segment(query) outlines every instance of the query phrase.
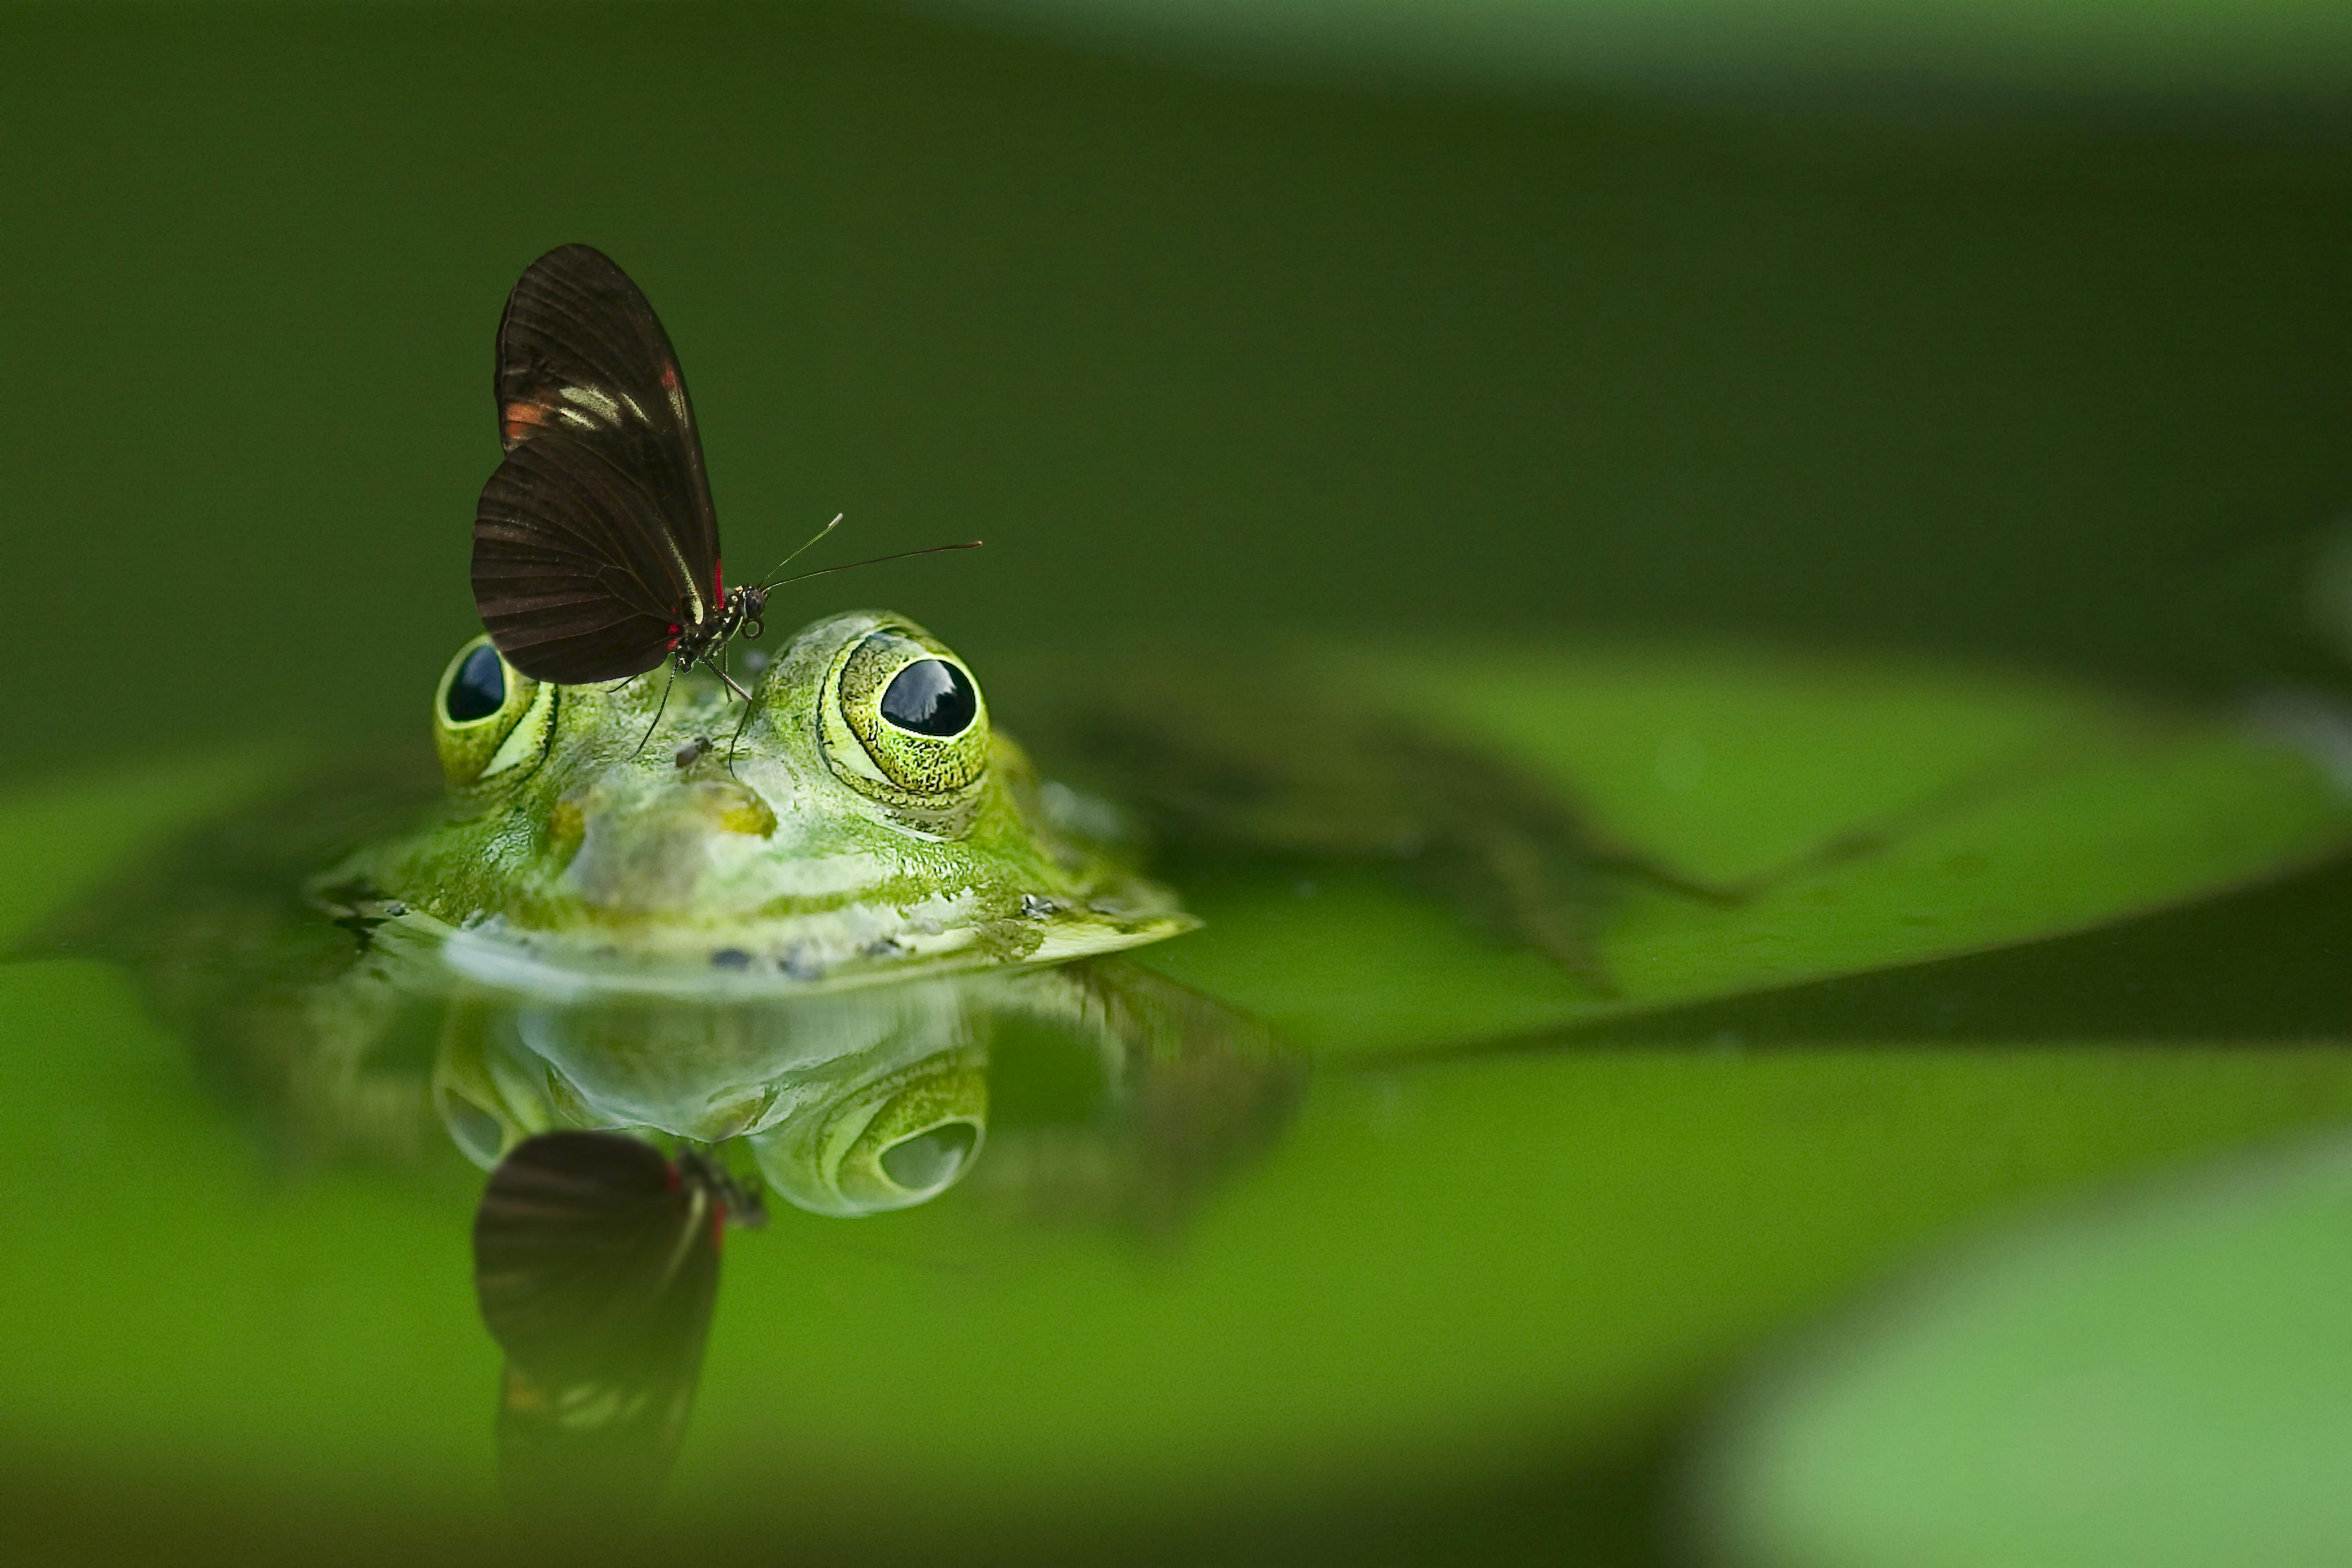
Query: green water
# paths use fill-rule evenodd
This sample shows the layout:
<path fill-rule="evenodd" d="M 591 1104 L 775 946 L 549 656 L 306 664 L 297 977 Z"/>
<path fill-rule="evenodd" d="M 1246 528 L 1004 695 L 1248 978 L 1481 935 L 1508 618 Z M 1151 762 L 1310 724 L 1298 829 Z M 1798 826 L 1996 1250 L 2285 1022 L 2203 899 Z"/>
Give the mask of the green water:
<path fill-rule="evenodd" d="M 2315 769 L 2235 727 L 2247 686 L 2333 677 L 2297 582 L 2352 485 L 2352 146 L 2322 50 L 2288 76 L 2016 100 L 1962 72 L 1934 102 L 1565 71 L 1339 74 L 1112 34 L 1118 53 L 897 9 L 686 6 L 12 9 L 0 18 L 0 304 L 11 693 L 0 923 L 11 940 L 304 764 L 416 744 L 439 667 L 472 631 L 465 521 L 490 466 L 489 332 L 517 268 L 555 242 L 594 241 L 646 284 L 689 367 L 731 559 L 760 565 L 843 510 L 862 552 L 984 535 L 986 550 L 828 582 L 771 621 L 880 601 L 1041 687 L 1104 647 L 1227 648 L 1271 634 L 1348 650 L 1320 679 L 1381 683 L 1556 783 L 1618 837 L 1718 879 L 1779 867 L 1864 827 L 1888 848 L 1737 910 L 1631 890 L 1609 928 L 1610 994 L 1488 942 L 1380 872 L 1199 860 L 1178 867 L 1209 928 L 1166 951 L 1166 972 L 1273 1023 L 1314 1067 L 1277 1138 L 1202 1189 L 1174 1228 L 1035 1216 L 967 1194 L 871 1221 L 796 1214 L 730 1243 L 705 1380 L 654 1544 L 565 1549 L 727 1561 L 1005 1559 L 1863 1563 L 1984 1506 L 1958 1479 L 1911 1515 L 1848 1529 L 1857 1487 L 1896 1497 L 1937 1455 L 1947 1363 L 1838 1359 L 1842 1316 L 1961 1237 L 2347 1120 L 2344 809 Z M 400 1158 L 299 1160 L 223 1083 L 199 1039 L 118 965 L 51 954 L 2 972 L 0 1542 L 31 1561 L 518 1561 L 494 1482 L 499 1353 L 475 1316 L 465 1238 L 480 1177 L 431 1126 Z M 1799 1335 L 1828 1335 L 1822 1395 L 1752 1396 Z M 2334 1384 L 2341 1346 L 2311 1335 L 2313 1361 L 2252 1367 L 2232 1388 Z M 2328 1429 L 2249 1399 L 2230 1416 L 2309 1453 Z M 2021 1510 L 2009 1561 L 2081 1561 L 2046 1544 Z M 2282 1279 L 2319 1251 L 2301 1230 L 2261 1255 Z M 2186 1447 L 2133 1471 L 2195 1493 Z"/>

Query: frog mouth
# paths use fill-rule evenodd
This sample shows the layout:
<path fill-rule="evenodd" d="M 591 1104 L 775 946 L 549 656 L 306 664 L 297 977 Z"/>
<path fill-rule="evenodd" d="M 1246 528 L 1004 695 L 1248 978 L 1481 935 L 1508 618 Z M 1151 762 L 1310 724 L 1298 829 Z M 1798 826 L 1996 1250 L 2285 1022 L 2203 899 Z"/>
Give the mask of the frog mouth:
<path fill-rule="evenodd" d="M 782 998 L 1003 966 L 1004 958 L 972 929 L 943 921 L 924 922 L 928 930 L 911 930 L 895 919 L 896 911 L 856 908 L 732 927 L 719 942 L 701 930 L 678 931 L 660 946 L 627 946 L 610 931 L 544 931 L 523 929 L 499 918 L 445 936 L 439 954 L 448 971 L 499 991 L 551 1001 L 585 1001 L 604 996 L 646 995 L 690 1000 Z M 874 936 L 888 916 L 896 935 Z"/>

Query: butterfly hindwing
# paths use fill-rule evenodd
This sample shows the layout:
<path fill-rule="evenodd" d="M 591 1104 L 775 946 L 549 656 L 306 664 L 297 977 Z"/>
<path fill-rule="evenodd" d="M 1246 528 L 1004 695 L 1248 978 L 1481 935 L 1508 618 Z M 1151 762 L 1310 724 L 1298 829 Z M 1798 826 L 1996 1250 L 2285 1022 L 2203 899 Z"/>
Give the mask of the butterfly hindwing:
<path fill-rule="evenodd" d="M 475 527 L 472 574 L 478 611 L 498 648 L 517 668 L 536 679 L 571 685 L 621 679 L 658 667 L 677 640 L 680 624 L 676 573 L 660 549 L 656 500 L 643 480 L 593 447 L 557 432 L 521 444 L 506 458 L 481 491 Z"/>
<path fill-rule="evenodd" d="M 707 1330 L 719 1268 L 717 1218 L 724 1216 L 723 1198 L 683 1175 L 661 1152 L 636 1140 L 613 1133 L 563 1131 L 530 1138 L 509 1153 L 493 1174 L 477 1213 L 475 1234 L 477 1284 L 485 1324 L 511 1358 L 552 1374 L 581 1365 L 666 1358 L 647 1346 L 682 1331 L 698 1342 Z"/>
<path fill-rule="evenodd" d="M 477 1213 L 474 1235 L 478 1299 L 485 1324 L 506 1354 L 498 1426 L 502 1483 L 518 1505 L 574 1508 L 591 1502 L 629 1512 L 648 1502 L 675 1457 L 691 1405 L 713 1311 L 730 1193 L 724 1177 L 687 1155 L 675 1163 L 644 1142 L 618 1134 L 567 1131 L 532 1137 L 510 1152 L 493 1174 Z"/>

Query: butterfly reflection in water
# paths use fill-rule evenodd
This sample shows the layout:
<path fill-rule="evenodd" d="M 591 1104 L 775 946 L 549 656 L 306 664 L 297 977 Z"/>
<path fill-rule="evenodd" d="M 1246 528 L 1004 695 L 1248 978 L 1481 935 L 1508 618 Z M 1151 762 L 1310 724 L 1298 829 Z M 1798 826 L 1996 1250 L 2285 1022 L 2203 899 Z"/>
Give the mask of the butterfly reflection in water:
<path fill-rule="evenodd" d="M 474 531 L 471 582 L 483 624 L 501 654 L 522 673 L 562 686 L 628 679 L 672 660 L 676 675 L 704 664 L 742 696 L 719 662 L 727 643 L 738 634 L 757 638 L 772 591 L 800 577 L 726 587 L 719 534 L 689 396 L 669 339 L 646 297 L 618 266 L 594 247 L 573 243 L 548 252 L 529 266 L 511 291 L 498 330 L 495 392 L 505 458 L 481 491 Z M 932 550 L 975 548 L 977 541 Z"/>
<path fill-rule="evenodd" d="M 497 1429 L 502 1489 L 518 1510 L 563 1520 L 630 1515 L 651 1502 L 677 1452 L 694 1394 L 716 1300 L 722 1236 L 729 1223 L 757 1226 L 766 1217 L 757 1197 L 706 1156 L 685 1151 L 673 1159 L 635 1138 L 602 1131 L 559 1131 L 534 1136 L 516 1146 L 494 1170 L 477 1213 L 473 1235 L 476 1284 L 483 1322 L 507 1356 Z"/>

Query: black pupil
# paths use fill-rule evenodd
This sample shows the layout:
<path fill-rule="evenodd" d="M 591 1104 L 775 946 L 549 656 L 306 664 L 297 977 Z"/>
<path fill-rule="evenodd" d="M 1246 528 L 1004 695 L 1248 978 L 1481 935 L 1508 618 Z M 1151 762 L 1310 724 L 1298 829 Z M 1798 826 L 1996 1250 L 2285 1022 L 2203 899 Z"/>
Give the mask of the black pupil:
<path fill-rule="evenodd" d="M 961 668 L 940 659 L 926 659 L 908 665 L 895 677 L 883 694 L 879 709 L 884 718 L 898 729 L 927 736 L 950 737 L 960 733 L 972 722 L 977 708 L 975 693 Z"/>
<path fill-rule="evenodd" d="M 445 701 L 449 721 L 461 723 L 489 717 L 501 708 L 505 700 L 505 683 L 502 663 L 495 648 L 487 643 L 467 655 L 451 683 Z"/>

